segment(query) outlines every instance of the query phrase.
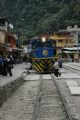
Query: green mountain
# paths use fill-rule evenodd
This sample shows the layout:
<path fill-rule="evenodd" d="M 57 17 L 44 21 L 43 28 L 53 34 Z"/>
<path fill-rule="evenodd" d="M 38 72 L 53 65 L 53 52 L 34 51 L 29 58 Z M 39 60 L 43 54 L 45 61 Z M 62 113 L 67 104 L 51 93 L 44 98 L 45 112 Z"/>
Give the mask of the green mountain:
<path fill-rule="evenodd" d="M 44 33 L 48 33 L 62 28 L 66 28 L 66 26 L 71 25 L 78 24 L 79 26 L 80 22 L 80 1 L 78 0 L 3 0 L 1 1 L 0 2 L 0 15 L 1 17 L 5 17 L 9 19 L 14 26 L 14 32 L 18 34 L 20 37 L 24 32 L 24 35 L 25 39 L 30 37 Z"/>

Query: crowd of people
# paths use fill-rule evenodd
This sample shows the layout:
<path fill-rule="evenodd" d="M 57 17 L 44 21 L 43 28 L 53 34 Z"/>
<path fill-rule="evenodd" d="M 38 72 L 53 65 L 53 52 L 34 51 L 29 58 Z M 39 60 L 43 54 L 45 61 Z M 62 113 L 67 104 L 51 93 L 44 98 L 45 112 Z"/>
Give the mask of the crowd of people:
<path fill-rule="evenodd" d="M 13 67 L 13 59 L 12 55 L 4 56 L 0 55 L 0 76 L 8 76 L 6 75 L 12 76 L 12 70 L 11 70 Z"/>
<path fill-rule="evenodd" d="M 12 76 L 12 73 L 13 63 L 16 64 L 16 61 L 15 63 L 16 59 L 13 59 L 12 55 L 10 55 L 4 56 L 0 55 L 0 76 L 8 76 L 6 75 Z M 62 68 L 62 60 L 60 57 L 59 59 L 53 60 L 53 64 L 54 68 L 53 70 L 54 74 L 56 77 L 61 76 L 61 74 L 59 70 L 59 68 Z M 23 59 L 24 62 L 28 60 L 27 59 L 26 56 L 24 61 Z M 31 62 L 31 66 L 30 69 L 32 69 L 32 62 L 30 61 Z M 46 65 L 46 67 L 47 67 L 47 66 Z"/>

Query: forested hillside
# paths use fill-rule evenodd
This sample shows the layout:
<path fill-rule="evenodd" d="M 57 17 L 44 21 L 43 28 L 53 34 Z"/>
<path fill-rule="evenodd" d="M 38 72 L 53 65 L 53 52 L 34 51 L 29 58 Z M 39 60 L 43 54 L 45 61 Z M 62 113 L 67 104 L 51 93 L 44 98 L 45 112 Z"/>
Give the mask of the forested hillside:
<path fill-rule="evenodd" d="M 0 2 L 0 16 L 2 17 L 6 17 L 11 21 L 14 26 L 14 29 L 16 33 L 20 34 L 22 29 L 27 37 L 31 37 L 38 34 L 49 32 L 63 28 L 69 25 L 80 24 L 80 0 L 3 0 L 1 1 Z"/>

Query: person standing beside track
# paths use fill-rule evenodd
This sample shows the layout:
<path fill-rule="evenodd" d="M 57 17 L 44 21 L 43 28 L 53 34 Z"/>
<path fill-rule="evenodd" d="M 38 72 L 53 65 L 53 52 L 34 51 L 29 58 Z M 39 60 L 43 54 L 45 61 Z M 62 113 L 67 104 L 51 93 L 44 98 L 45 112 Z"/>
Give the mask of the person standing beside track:
<path fill-rule="evenodd" d="M 11 77 L 12 75 L 12 71 L 11 70 L 13 67 L 13 60 L 11 56 L 9 55 L 8 54 L 7 61 L 7 71 Z"/>
<path fill-rule="evenodd" d="M 3 76 L 7 76 L 7 60 L 6 56 L 3 56 Z"/>
<path fill-rule="evenodd" d="M 61 56 L 58 60 L 58 61 L 59 68 L 62 68 L 62 61 L 63 63 Z"/>
<path fill-rule="evenodd" d="M 1 55 L 0 56 L 0 75 L 3 75 L 3 59 Z"/>
<path fill-rule="evenodd" d="M 54 63 L 54 74 L 56 77 L 61 76 L 61 74 L 59 70 L 59 65 L 57 59 Z"/>

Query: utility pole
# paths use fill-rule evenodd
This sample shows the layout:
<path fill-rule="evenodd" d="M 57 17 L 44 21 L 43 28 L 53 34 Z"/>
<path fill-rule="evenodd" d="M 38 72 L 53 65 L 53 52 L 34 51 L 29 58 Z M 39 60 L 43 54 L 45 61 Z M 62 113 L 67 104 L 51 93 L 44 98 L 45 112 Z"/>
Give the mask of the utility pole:
<path fill-rule="evenodd" d="M 23 45 L 23 36 L 24 38 L 23 33 L 23 29 L 22 32 L 22 47 Z"/>
<path fill-rule="evenodd" d="M 68 26 L 67 29 L 68 32 L 72 32 L 76 33 L 76 37 L 77 47 L 77 51 L 78 63 L 79 61 L 79 40 L 78 36 L 80 29 L 79 27 L 78 29 L 78 25 L 74 25 L 73 29 L 72 26 Z"/>
<path fill-rule="evenodd" d="M 23 47 L 23 43 L 24 35 L 24 31 L 22 27 L 22 43 L 21 43 Z M 24 22 L 24 19 L 22 17 L 21 21 Z"/>
<path fill-rule="evenodd" d="M 79 43 L 78 32 L 78 26 L 76 24 L 75 29 L 76 27 L 76 33 L 77 45 L 77 49 L 78 59 L 78 63 L 79 61 Z"/>

